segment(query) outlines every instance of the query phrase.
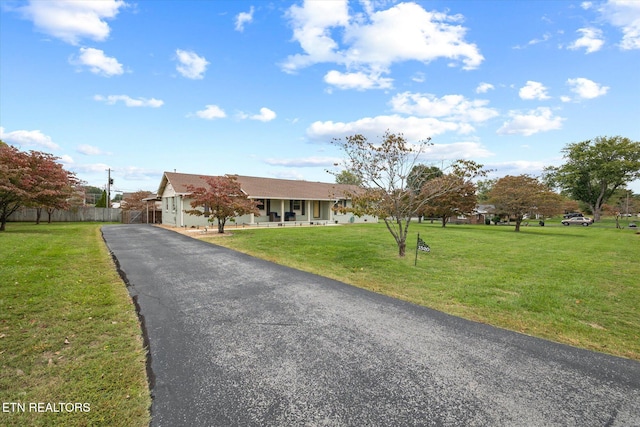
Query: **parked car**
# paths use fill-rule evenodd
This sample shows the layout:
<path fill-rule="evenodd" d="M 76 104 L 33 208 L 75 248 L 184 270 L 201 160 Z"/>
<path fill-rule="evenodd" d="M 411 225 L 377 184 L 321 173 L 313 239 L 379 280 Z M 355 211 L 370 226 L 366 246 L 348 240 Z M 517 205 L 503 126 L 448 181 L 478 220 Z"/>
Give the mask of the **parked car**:
<path fill-rule="evenodd" d="M 564 225 L 567 226 L 574 224 L 578 224 L 584 226 L 588 226 L 592 224 L 593 223 L 593 219 L 587 217 L 583 217 L 582 216 L 578 217 L 574 217 L 566 219 L 564 219 L 560 222 Z"/>
<path fill-rule="evenodd" d="M 575 212 L 571 213 L 568 213 L 563 216 L 564 219 L 567 219 L 575 217 L 581 217 L 585 216 L 581 213 Z"/>

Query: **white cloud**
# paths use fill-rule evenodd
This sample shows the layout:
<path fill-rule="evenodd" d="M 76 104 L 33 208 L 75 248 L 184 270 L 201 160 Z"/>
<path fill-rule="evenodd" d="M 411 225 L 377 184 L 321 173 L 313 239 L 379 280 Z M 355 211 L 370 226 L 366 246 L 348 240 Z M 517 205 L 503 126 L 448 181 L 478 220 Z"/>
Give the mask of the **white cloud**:
<path fill-rule="evenodd" d="M 544 107 L 540 107 L 535 110 L 532 110 L 525 114 L 513 111 L 510 114 L 511 120 L 503 123 L 502 127 L 496 132 L 501 135 L 519 135 L 530 136 L 539 132 L 543 132 L 561 129 L 564 118 L 558 116 L 554 116 L 550 108 Z"/>
<path fill-rule="evenodd" d="M 97 147 L 86 144 L 80 144 L 76 149 L 76 151 L 84 155 L 95 155 L 108 154 L 104 152 L 104 151 Z"/>
<path fill-rule="evenodd" d="M 310 156 L 312 157 L 301 158 L 287 159 L 285 158 L 281 159 L 271 158 L 263 160 L 265 163 L 273 166 L 296 167 L 332 167 L 335 163 L 340 163 L 343 159 L 339 158 L 329 157 L 324 157 Z"/>
<path fill-rule="evenodd" d="M 124 73 L 123 66 L 118 62 L 116 58 L 106 56 L 102 50 L 93 48 L 79 48 L 79 56 L 76 58 L 72 57 L 69 62 L 74 65 L 87 66 L 92 73 L 110 77 L 116 75 L 120 75 Z"/>
<path fill-rule="evenodd" d="M 495 89 L 494 85 L 493 85 L 489 83 L 483 82 L 479 84 L 475 91 L 480 94 L 481 93 L 486 93 L 490 90 L 491 90 Z"/>
<path fill-rule="evenodd" d="M 623 32 L 623 37 L 620 43 L 620 48 L 624 50 L 640 49 L 640 2 L 633 0 L 610 0 L 605 4 L 599 10 L 604 18 L 611 24 L 619 28 Z"/>
<path fill-rule="evenodd" d="M 547 89 L 542 83 L 533 81 L 527 81 L 526 85 L 519 90 L 519 95 L 521 99 L 528 100 L 532 100 L 536 99 L 541 100 L 545 100 L 550 98 L 547 94 Z"/>
<path fill-rule="evenodd" d="M 400 113 L 425 117 L 434 117 L 445 118 L 467 122 L 482 122 L 497 116 L 499 112 L 486 106 L 489 102 L 485 100 L 467 100 L 463 95 L 448 95 L 438 98 L 434 95 L 428 94 L 404 92 L 396 95 L 392 98 L 391 103 L 393 110 Z"/>
<path fill-rule="evenodd" d="M 601 30 L 596 28 L 584 28 L 576 30 L 583 35 L 568 47 L 569 49 L 576 50 L 581 48 L 585 48 L 587 54 L 595 52 L 601 49 L 604 44 L 604 41 Z"/>
<path fill-rule="evenodd" d="M 591 9 L 593 7 L 593 3 L 590 1 L 586 1 L 582 2 L 581 5 L 580 5 L 582 9 L 587 10 Z"/>
<path fill-rule="evenodd" d="M 153 98 L 149 99 L 145 98 L 141 98 L 135 99 L 130 97 L 126 95 L 110 95 L 106 97 L 99 95 L 95 95 L 94 100 L 98 101 L 102 101 L 109 105 L 113 105 L 119 101 L 123 102 L 128 107 L 149 107 L 156 108 L 161 107 L 164 103 L 164 101 Z"/>
<path fill-rule="evenodd" d="M 209 63 L 205 58 L 198 55 L 194 52 L 177 49 L 176 52 L 177 59 L 179 63 L 176 67 L 177 71 L 184 77 L 191 79 L 202 79 Z"/>
<path fill-rule="evenodd" d="M 388 74 L 392 63 L 415 60 L 426 63 L 442 58 L 450 60 L 454 64 L 461 64 L 464 69 L 476 69 L 484 59 L 476 45 L 465 41 L 466 28 L 460 25 L 462 16 L 427 11 L 415 3 L 401 3 L 385 10 L 373 11 L 374 2 L 365 2 L 365 13 L 349 16 L 348 1 L 305 1 L 302 6 L 294 5 L 287 12 L 293 29 L 293 39 L 299 43 L 304 53 L 289 56 L 282 66 L 284 71 L 292 72 L 317 63 L 332 63 L 345 65 L 346 73 L 328 75 L 329 79 L 343 88 L 351 87 L 363 90 L 371 80 L 363 77 L 379 76 L 372 88 L 390 84 L 389 79 L 380 79 L 381 74 Z M 336 40 L 333 32 L 342 34 L 341 40 Z M 345 82 L 349 79 L 355 79 L 356 83 Z"/>
<path fill-rule="evenodd" d="M 350 122 L 316 121 L 307 128 L 307 135 L 312 139 L 328 142 L 333 138 L 337 138 L 355 134 L 362 134 L 373 139 L 384 134 L 386 130 L 392 130 L 401 129 L 408 141 L 419 141 L 451 131 L 466 134 L 474 130 L 473 126 L 463 123 L 457 123 L 439 120 L 435 118 L 404 117 L 397 115 L 387 115 L 383 116 L 369 117 Z"/>
<path fill-rule="evenodd" d="M 250 23 L 254 20 L 253 19 L 254 8 L 252 5 L 249 12 L 243 12 L 239 13 L 236 17 L 235 26 L 235 30 L 238 31 L 242 32 L 244 29 L 245 24 Z"/>
<path fill-rule="evenodd" d="M 525 174 L 533 176 L 537 176 L 541 175 L 545 167 L 550 165 L 547 163 L 538 161 L 514 160 L 515 161 L 491 163 L 485 165 L 486 168 L 495 171 L 490 173 L 490 177 L 502 177 L 508 175 L 520 175 Z"/>
<path fill-rule="evenodd" d="M 268 122 L 274 120 L 276 117 L 276 113 L 268 108 L 264 107 L 260 109 L 260 113 L 249 117 L 250 119 L 264 122 Z"/>
<path fill-rule="evenodd" d="M 42 133 L 40 130 L 34 130 L 30 131 L 26 130 L 18 130 L 6 133 L 4 127 L 0 127 L 0 139 L 12 145 L 18 145 L 22 147 L 26 147 L 45 148 L 51 150 L 56 150 L 60 148 L 58 144 L 54 143 L 51 137 Z"/>
<path fill-rule="evenodd" d="M 37 30 L 44 33 L 60 39 L 76 46 L 84 37 L 97 41 L 103 41 L 109 36 L 110 28 L 105 19 L 115 18 L 121 8 L 128 6 L 121 0 L 84 1 L 73 1 L 55 0 L 39 1 L 31 0 L 27 5 L 20 8 L 25 17 L 33 22 Z"/>
<path fill-rule="evenodd" d="M 216 105 L 206 105 L 206 108 L 204 110 L 198 111 L 195 114 L 197 117 L 209 120 L 226 117 L 226 113 L 222 109 Z"/>
<path fill-rule="evenodd" d="M 477 142 L 455 142 L 457 143 L 445 144 L 434 144 L 427 147 L 423 152 L 422 157 L 435 160 L 473 159 L 490 157 L 494 154 Z"/>
<path fill-rule="evenodd" d="M 571 91 L 577 94 L 581 98 L 588 99 L 592 99 L 606 94 L 609 88 L 609 87 L 601 85 L 588 79 L 584 78 L 576 78 L 574 79 L 568 79 L 567 83 L 570 87 Z"/>
<path fill-rule="evenodd" d="M 324 76 L 324 81 L 329 84 L 337 87 L 340 89 L 356 89 L 360 90 L 371 89 L 387 89 L 392 87 L 393 79 L 381 77 L 380 74 L 358 72 L 350 73 L 342 73 L 335 70 L 331 70 Z"/>

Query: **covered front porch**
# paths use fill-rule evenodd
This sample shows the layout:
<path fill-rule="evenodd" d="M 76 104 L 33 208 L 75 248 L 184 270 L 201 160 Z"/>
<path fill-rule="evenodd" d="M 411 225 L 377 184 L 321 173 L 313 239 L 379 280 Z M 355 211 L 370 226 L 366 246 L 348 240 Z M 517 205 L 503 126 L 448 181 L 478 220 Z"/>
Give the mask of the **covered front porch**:
<path fill-rule="evenodd" d="M 244 223 L 249 225 L 267 223 L 277 223 L 281 224 L 290 223 L 306 224 L 321 223 L 332 223 L 343 220 L 344 215 L 334 212 L 333 206 L 337 203 L 331 200 L 258 199 L 256 199 L 259 211 L 259 215 L 252 214 L 243 216 L 236 219 L 237 223 Z"/>

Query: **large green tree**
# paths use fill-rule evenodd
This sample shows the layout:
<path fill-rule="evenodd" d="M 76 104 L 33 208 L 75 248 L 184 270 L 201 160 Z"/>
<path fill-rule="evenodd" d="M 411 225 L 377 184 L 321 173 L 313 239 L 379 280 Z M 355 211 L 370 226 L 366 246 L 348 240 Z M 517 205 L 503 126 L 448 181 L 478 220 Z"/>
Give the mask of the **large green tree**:
<path fill-rule="evenodd" d="M 358 177 L 362 184 L 359 190 L 348 195 L 353 205 L 341 209 L 352 212 L 356 215 L 373 215 L 384 221 L 385 225 L 396 241 L 399 256 L 403 257 L 406 253 L 406 240 L 411 220 L 429 200 L 441 194 L 456 190 L 458 183 L 453 183 L 433 188 L 427 193 L 417 192 L 410 188 L 407 181 L 411 171 L 429 143 L 429 139 L 411 145 L 402 134 L 395 134 L 387 131 L 378 143 L 369 142 L 365 136 L 358 134 L 341 139 L 334 139 L 333 142 L 342 148 L 346 156 L 344 168 Z M 460 160 L 452 165 L 452 173 L 468 180 L 483 173 L 482 166 L 470 161 Z"/>
<path fill-rule="evenodd" d="M 565 164 L 558 167 L 549 167 L 545 169 L 545 181 L 550 185 L 560 189 L 572 198 L 587 204 L 593 213 L 595 222 L 600 219 L 602 207 L 614 193 L 617 189 L 640 177 L 640 142 L 619 136 L 613 137 L 598 137 L 594 139 L 570 144 L 563 149 Z"/>

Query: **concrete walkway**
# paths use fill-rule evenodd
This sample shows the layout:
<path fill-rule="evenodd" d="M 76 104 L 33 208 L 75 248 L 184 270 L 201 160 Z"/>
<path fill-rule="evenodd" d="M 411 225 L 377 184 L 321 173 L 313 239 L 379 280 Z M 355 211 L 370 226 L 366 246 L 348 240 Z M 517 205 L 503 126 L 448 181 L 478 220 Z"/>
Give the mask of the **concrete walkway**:
<path fill-rule="evenodd" d="M 339 282 L 266 262 L 167 230 L 147 225 L 104 225 L 103 236 L 119 264 L 139 309 L 149 339 L 153 397 L 152 426 L 568 426 L 640 426 L 640 363 L 565 346 L 468 321 L 355 288 Z"/>

